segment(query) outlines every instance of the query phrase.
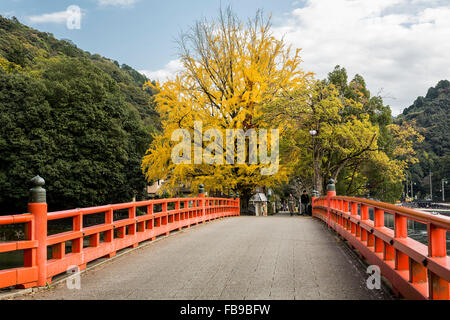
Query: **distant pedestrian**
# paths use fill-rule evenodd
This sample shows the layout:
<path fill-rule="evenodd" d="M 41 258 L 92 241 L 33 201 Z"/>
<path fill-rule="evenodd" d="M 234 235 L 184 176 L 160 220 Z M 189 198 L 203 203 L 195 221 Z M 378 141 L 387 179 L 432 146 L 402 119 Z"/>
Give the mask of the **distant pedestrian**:
<path fill-rule="evenodd" d="M 292 194 L 289 194 L 288 203 L 289 210 L 291 217 L 294 214 L 295 206 L 296 201 Z"/>
<path fill-rule="evenodd" d="M 308 195 L 306 190 L 304 190 L 302 195 L 301 196 L 301 213 L 299 214 L 307 215 L 307 211 L 309 202 L 310 200 L 309 195 Z"/>

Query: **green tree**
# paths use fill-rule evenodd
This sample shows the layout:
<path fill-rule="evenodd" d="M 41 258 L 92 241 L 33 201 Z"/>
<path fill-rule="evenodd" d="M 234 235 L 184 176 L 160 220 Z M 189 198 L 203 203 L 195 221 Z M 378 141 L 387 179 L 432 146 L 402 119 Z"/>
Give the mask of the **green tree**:
<path fill-rule="evenodd" d="M 404 169 L 415 160 L 412 145 L 421 138 L 410 125 L 401 126 L 390 123 L 390 107 L 382 105 L 382 99 L 378 97 L 371 97 L 361 76 L 357 76 L 347 84 L 347 75 L 345 69 L 337 67 L 325 81 L 311 81 L 309 87 L 285 92 L 276 98 L 267 102 L 264 116 L 267 122 L 284 129 L 280 150 L 283 164 L 292 166 L 295 176 L 300 180 L 303 187 L 310 188 L 314 185 L 322 195 L 329 178 L 337 179 L 337 192 L 341 194 L 364 196 L 369 195 L 389 202 L 398 199 L 401 193 L 401 182 L 404 177 Z M 312 138 L 309 130 L 315 130 L 318 134 Z"/>
<path fill-rule="evenodd" d="M 146 183 L 140 168 L 140 161 L 151 140 L 150 134 L 158 131 L 160 125 L 158 115 L 155 111 L 153 99 L 154 91 L 141 87 L 148 79 L 127 65 L 123 65 L 96 54 L 92 55 L 78 48 L 69 40 L 56 40 L 52 34 L 38 31 L 22 24 L 16 19 L 7 19 L 0 16 L 0 193 L 0 214 L 25 211 L 29 187 L 28 180 L 37 173 L 45 178 L 50 210 L 79 207 L 117 202 L 130 201 L 134 195 L 141 198 Z"/>
<path fill-rule="evenodd" d="M 328 74 L 327 82 L 335 85 L 340 92 L 340 96 L 362 104 L 362 108 L 356 110 L 350 106 L 345 107 L 345 114 L 358 116 L 362 114 L 368 115 L 371 123 L 379 129 L 379 135 L 377 141 L 379 148 L 391 159 L 397 159 L 406 161 L 405 166 L 403 170 L 407 170 L 416 160 L 412 155 L 415 153 L 410 143 L 411 140 L 416 141 L 416 146 L 422 141 L 422 137 L 417 135 L 415 131 L 411 131 L 410 126 L 402 126 L 399 128 L 393 125 L 393 119 L 390 107 L 384 104 L 381 96 L 377 95 L 372 96 L 370 92 L 366 87 L 366 83 L 362 76 L 357 74 L 349 83 L 346 68 L 336 66 L 334 70 Z M 402 181 L 404 181 L 406 172 L 402 172 L 403 178 L 393 180 L 386 176 L 387 171 L 380 166 L 380 164 L 369 160 L 360 163 L 356 163 L 352 166 L 344 169 L 341 174 L 340 181 L 346 182 L 337 186 L 337 191 L 343 194 L 364 194 L 376 198 L 391 202 L 398 200 L 402 193 Z M 409 145 L 408 149 L 402 149 L 401 145 Z M 404 153 L 402 155 L 398 154 L 400 150 Z M 403 135 L 408 132 L 410 135 Z M 399 133 L 402 133 L 399 138 Z"/>
<path fill-rule="evenodd" d="M 142 195 L 146 183 L 138 165 L 150 139 L 139 119 L 138 113 L 128 108 L 119 87 L 112 78 L 93 65 L 74 58 L 58 57 L 43 62 L 33 73 L 33 77 L 22 73 L 10 74 L 0 72 L 0 152 L 3 156 L 0 160 L 0 201 L 3 213 L 22 211 L 26 205 L 29 186 L 28 181 L 33 175 L 39 174 L 47 180 L 48 200 L 50 210 L 97 205 L 115 202 L 130 201 L 135 194 Z"/>

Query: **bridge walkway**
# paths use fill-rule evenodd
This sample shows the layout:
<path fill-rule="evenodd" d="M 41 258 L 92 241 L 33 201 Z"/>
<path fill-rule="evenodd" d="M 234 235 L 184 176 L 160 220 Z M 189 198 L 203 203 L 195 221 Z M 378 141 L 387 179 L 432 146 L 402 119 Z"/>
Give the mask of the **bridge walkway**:
<path fill-rule="evenodd" d="M 346 245 L 327 229 L 326 225 L 315 218 L 284 215 L 277 215 L 270 217 L 256 217 L 242 216 L 217 220 L 172 234 L 168 237 L 105 263 L 82 274 L 81 279 L 81 289 L 68 289 L 64 282 L 50 289 L 21 297 L 17 299 L 214 299 L 391 299 L 391 295 L 382 290 L 369 290 L 366 285 L 366 269 Z"/>

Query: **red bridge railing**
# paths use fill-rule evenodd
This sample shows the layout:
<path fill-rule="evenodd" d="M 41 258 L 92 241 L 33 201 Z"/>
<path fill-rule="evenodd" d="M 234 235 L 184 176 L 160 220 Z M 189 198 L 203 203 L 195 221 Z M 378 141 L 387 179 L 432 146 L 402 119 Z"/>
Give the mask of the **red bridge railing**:
<path fill-rule="evenodd" d="M 408 299 L 427 299 L 450 300 L 450 258 L 447 254 L 446 234 L 450 229 L 450 217 L 432 214 L 381 202 L 358 198 L 336 196 L 333 182 L 331 182 L 326 197 L 313 198 L 313 215 L 325 222 L 341 236 L 367 260 L 373 265 L 378 265 L 382 274 L 390 283 L 394 292 Z M 427 231 L 427 245 L 419 242 L 408 236 L 408 221 L 415 221 L 426 225 Z M 393 229 L 385 225 L 385 215 L 392 215 Z M 370 219 L 369 209 L 372 208 L 373 219 Z"/>
<path fill-rule="evenodd" d="M 42 187 L 44 179 L 38 177 L 43 181 L 34 188 L 42 196 L 33 196 L 28 206 L 29 213 L 5 216 L 0 216 L 0 225 L 5 225 L 25 223 L 25 241 L 0 242 L 0 253 L 24 250 L 24 267 L 0 270 L 0 288 L 15 286 L 21 288 L 27 288 L 35 286 L 44 286 L 51 281 L 54 276 L 68 271 L 76 267 L 80 270 L 85 269 L 87 263 L 102 257 L 113 257 L 117 251 L 129 247 L 137 247 L 139 243 L 148 240 L 154 240 L 157 236 L 170 234 L 170 232 L 218 218 L 240 215 L 240 199 L 205 197 L 203 193 L 197 197 L 150 200 L 54 212 L 47 212 L 47 205 L 45 201 L 45 191 Z M 71 218 L 71 231 L 48 235 L 48 221 Z M 87 227 L 83 227 L 83 218 L 93 214 L 101 214 L 104 218 L 104 223 Z M 114 220 L 114 213 L 119 210 L 127 211 L 125 218 L 120 220 Z M 72 244 L 70 252 L 66 253 L 66 244 L 69 240 Z M 51 258 L 47 256 L 47 247 L 53 248 Z M 156 207 L 161 208 L 157 212 Z"/>

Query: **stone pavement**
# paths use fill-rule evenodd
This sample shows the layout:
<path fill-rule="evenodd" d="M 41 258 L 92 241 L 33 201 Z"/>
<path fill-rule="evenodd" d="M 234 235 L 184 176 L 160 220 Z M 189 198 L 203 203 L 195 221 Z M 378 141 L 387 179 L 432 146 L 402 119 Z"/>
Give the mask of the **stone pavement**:
<path fill-rule="evenodd" d="M 391 299 L 390 295 L 382 290 L 368 290 L 365 283 L 368 277 L 362 264 L 332 232 L 328 231 L 326 225 L 313 217 L 283 216 L 257 217 L 242 216 L 218 220 L 173 234 L 144 248 L 132 252 L 86 272 L 81 277 L 81 290 L 69 289 L 64 282 L 53 288 L 16 299 L 219 299 Z"/>

